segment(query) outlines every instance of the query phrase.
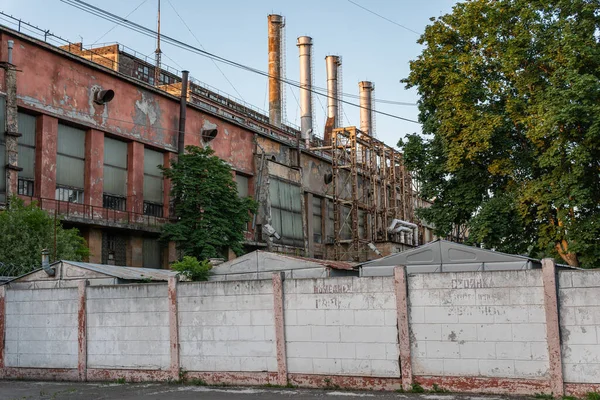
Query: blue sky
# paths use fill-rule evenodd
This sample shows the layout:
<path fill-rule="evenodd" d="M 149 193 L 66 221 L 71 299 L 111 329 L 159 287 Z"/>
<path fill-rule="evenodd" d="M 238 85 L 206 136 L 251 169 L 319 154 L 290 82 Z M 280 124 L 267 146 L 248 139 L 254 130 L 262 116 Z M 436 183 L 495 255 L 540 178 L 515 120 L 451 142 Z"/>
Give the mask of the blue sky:
<path fill-rule="evenodd" d="M 367 12 L 346 0 L 222 0 L 218 1 L 184 0 L 162 0 L 161 29 L 164 34 L 198 47 L 198 43 L 173 9 L 174 7 L 206 50 L 219 55 L 264 71 L 267 71 L 267 14 L 276 13 L 286 17 L 286 73 L 288 78 L 298 81 L 298 51 L 295 38 L 305 35 L 313 37 L 314 73 L 315 86 L 326 87 L 325 56 L 329 54 L 341 55 L 343 60 L 343 81 L 345 93 L 358 94 L 358 81 L 369 80 L 375 82 L 375 98 L 405 102 L 416 103 L 418 97 L 415 90 L 406 90 L 399 81 L 409 74 L 409 62 L 420 54 L 421 46 L 416 43 L 419 35 Z M 115 25 L 56 0 L 0 0 L 0 10 L 45 29 L 73 42 L 83 41 L 85 45 L 97 42 L 119 42 L 141 53 L 152 56 L 156 45 L 154 40 L 119 26 L 100 38 Z M 267 78 L 225 65 L 218 65 L 235 88 L 222 75 L 213 62 L 201 56 L 164 44 L 163 63 L 178 69 L 188 69 L 193 77 L 235 97 L 241 97 L 247 102 L 261 109 L 267 110 Z M 353 1 L 420 34 L 432 18 L 448 13 L 456 2 L 451 0 L 353 0 Z M 129 19 L 155 30 L 157 0 L 85 0 L 88 2 L 123 17 L 139 6 Z M 420 125 L 379 115 L 375 118 L 377 137 L 393 147 L 406 133 L 420 132 Z M 415 120 L 418 115 L 417 107 L 377 104 L 377 110 Z M 292 90 L 298 96 L 297 88 L 287 87 L 287 118 L 292 124 L 300 125 L 300 115 Z M 314 99 L 317 130 L 322 133 L 325 120 L 326 98 Z M 345 104 L 345 125 L 359 125 L 359 113 L 357 108 Z M 358 100 L 348 98 L 352 103 Z"/>

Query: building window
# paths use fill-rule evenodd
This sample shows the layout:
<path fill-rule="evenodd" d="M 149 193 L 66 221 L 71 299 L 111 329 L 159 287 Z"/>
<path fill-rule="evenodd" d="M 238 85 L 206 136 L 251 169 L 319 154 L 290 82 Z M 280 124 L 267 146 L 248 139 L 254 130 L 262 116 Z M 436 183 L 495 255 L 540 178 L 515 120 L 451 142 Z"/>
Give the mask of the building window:
<path fill-rule="evenodd" d="M 330 244 L 334 243 L 335 237 L 334 211 L 334 205 L 332 200 L 327 200 L 327 212 L 326 235 L 326 243 Z"/>
<path fill-rule="evenodd" d="M 26 179 L 19 177 L 18 180 L 18 194 L 20 195 L 32 197 L 34 194 L 34 181 L 32 180 Z"/>
<path fill-rule="evenodd" d="M 285 245 L 299 247 L 304 247 L 304 239 L 302 223 L 302 214 L 301 201 L 302 191 L 300 186 L 285 182 L 271 177 L 269 186 L 271 206 L 271 221 L 273 228 L 280 234 L 281 239 L 275 241 Z"/>
<path fill-rule="evenodd" d="M 59 123 L 58 128 L 56 182 L 56 200 L 78 203 L 84 203 L 84 179 L 85 157 L 85 143 L 86 131 L 65 125 Z"/>
<path fill-rule="evenodd" d="M 84 204 L 84 192 L 82 189 L 65 187 L 63 186 L 57 186 L 55 193 L 55 200 L 73 203 L 77 203 Z"/>
<path fill-rule="evenodd" d="M 34 190 L 35 162 L 36 142 L 36 117 L 34 116 L 19 112 L 18 115 L 18 122 L 19 132 L 23 135 L 19 138 L 18 149 L 18 164 L 21 169 L 18 175 L 18 194 L 26 196 L 34 196 Z"/>
<path fill-rule="evenodd" d="M 236 173 L 235 179 L 237 188 L 237 191 L 240 198 L 244 198 L 249 196 L 249 178 L 245 176 Z"/>
<path fill-rule="evenodd" d="M 144 201 L 143 208 L 144 206 L 144 215 L 147 215 L 157 217 L 163 217 L 163 205 Z"/>
<path fill-rule="evenodd" d="M 160 167 L 163 163 L 163 153 L 162 153 L 146 148 L 144 150 L 144 178 L 143 187 L 144 209 L 144 214 L 159 217 L 163 217 L 163 177 Z"/>
<path fill-rule="evenodd" d="M 121 211 L 126 211 L 126 199 L 125 197 L 109 195 L 105 193 L 104 195 L 103 193 L 103 208 L 111 209 Z"/>
<path fill-rule="evenodd" d="M 104 138 L 104 170 L 103 207 L 122 211 L 126 211 L 127 183 L 127 143 L 109 138 Z"/>
<path fill-rule="evenodd" d="M 0 135 L 0 203 L 6 203 L 6 155 L 5 136 L 2 132 Z M 3 131 L 5 127 L 5 98 L 0 95 L 0 131 Z"/>
<path fill-rule="evenodd" d="M 151 84 L 152 86 L 154 83 L 154 72 L 152 67 L 152 69 L 145 65 L 138 65 L 137 71 L 136 75 L 138 79 L 142 80 Z"/>
<path fill-rule="evenodd" d="M 322 231 L 323 217 L 322 202 L 322 198 L 313 196 L 312 201 L 312 215 L 313 235 L 313 239 L 315 243 L 322 243 Z"/>

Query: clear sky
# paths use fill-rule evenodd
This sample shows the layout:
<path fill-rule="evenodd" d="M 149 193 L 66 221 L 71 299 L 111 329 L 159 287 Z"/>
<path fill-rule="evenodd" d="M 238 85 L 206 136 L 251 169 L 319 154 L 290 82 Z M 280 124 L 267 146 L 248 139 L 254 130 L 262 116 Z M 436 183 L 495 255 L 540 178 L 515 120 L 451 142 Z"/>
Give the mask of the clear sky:
<path fill-rule="evenodd" d="M 351 0 L 407 28 L 406 29 L 368 12 L 347 0 L 161 0 L 161 30 L 163 34 L 199 47 L 197 38 L 205 50 L 266 72 L 268 66 L 267 47 L 267 15 L 271 13 L 282 14 L 286 19 L 286 76 L 295 81 L 299 80 L 297 38 L 304 35 L 313 37 L 314 85 L 326 88 L 325 55 L 342 55 L 344 93 L 358 94 L 358 82 L 362 80 L 374 81 L 376 98 L 416 104 L 418 97 L 415 90 L 406 90 L 399 81 L 409 74 L 409 61 L 414 59 L 421 53 L 421 46 L 416 43 L 419 35 L 412 31 L 422 33 L 430 18 L 450 12 L 455 0 Z M 106 33 L 115 25 L 57 0 L 0 0 L 0 10 L 45 29 L 72 42 L 83 41 L 85 45 L 106 42 L 118 42 L 152 57 L 156 44 L 154 40 L 119 26 Z M 264 110 L 268 109 L 267 78 L 226 65 L 218 65 L 231 83 L 231 85 L 211 60 L 164 43 L 163 63 L 178 69 L 188 69 L 193 77 Z M 128 19 L 152 29 L 156 28 L 157 0 L 86 0 L 87 2 L 124 17 L 138 7 Z M 395 119 L 382 115 L 376 115 L 376 133 L 378 138 L 393 146 L 406 134 L 420 131 L 420 125 Z M 376 110 L 415 120 L 419 114 L 416 106 L 376 104 Z M 298 89 L 287 86 L 287 120 L 296 125 L 300 124 L 299 108 L 292 92 L 298 97 Z M 316 130 L 322 134 L 325 120 L 326 98 L 314 99 Z M 345 104 L 344 125 L 359 125 L 359 109 Z M 178 12 L 193 33 L 188 30 L 174 9 Z M 347 98 L 348 101 L 356 103 L 356 99 Z"/>

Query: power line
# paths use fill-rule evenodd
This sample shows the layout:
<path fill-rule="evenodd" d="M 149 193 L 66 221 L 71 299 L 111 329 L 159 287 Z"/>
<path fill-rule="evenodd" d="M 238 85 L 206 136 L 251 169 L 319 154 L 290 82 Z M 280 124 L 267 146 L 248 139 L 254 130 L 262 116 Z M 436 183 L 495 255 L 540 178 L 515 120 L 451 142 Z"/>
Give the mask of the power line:
<path fill-rule="evenodd" d="M 394 21 L 363 6 L 351 0 L 347 0 L 347 1 L 364 10 L 385 20 L 402 28 L 406 30 L 416 34 L 420 36 L 421 34 L 418 32 Z"/>
<path fill-rule="evenodd" d="M 178 12 L 173 5 L 170 0 L 168 0 L 168 2 L 171 7 L 184 25 L 190 33 L 194 38 L 202 50 L 205 50 L 204 46 L 203 46 L 199 40 Z M 245 101 L 243 97 L 237 89 L 218 65 L 212 58 L 211 60 L 215 66 L 223 76 L 233 89 L 243 101 Z"/>
<path fill-rule="evenodd" d="M 60 0 L 63 2 L 88 13 L 99 17 L 103 19 L 111 21 L 148 37 L 156 38 L 157 32 L 97 7 L 89 4 L 81 0 Z M 162 40 L 174 46 L 235 67 L 267 77 L 272 77 L 269 73 L 257 69 L 225 58 L 198 48 L 181 41 L 165 35 L 161 35 Z M 318 91 L 313 88 L 310 91 L 318 95 L 338 100 L 343 103 L 354 107 L 367 109 L 358 104 L 347 101 L 340 98 L 338 99 Z M 392 118 L 409 122 L 420 124 L 418 121 L 402 117 L 385 112 L 368 109 L 369 111 Z M 273 76 L 276 79 L 294 86 L 301 88 L 300 83 L 292 80 L 280 78 Z"/>
<path fill-rule="evenodd" d="M 112 31 L 119 25 L 117 24 L 116 24 L 106 32 L 95 41 L 91 44 L 93 45 L 95 44 Z M 128 14 L 124 17 L 127 18 L 131 15 L 144 4 L 149 0 L 144 0 Z"/>

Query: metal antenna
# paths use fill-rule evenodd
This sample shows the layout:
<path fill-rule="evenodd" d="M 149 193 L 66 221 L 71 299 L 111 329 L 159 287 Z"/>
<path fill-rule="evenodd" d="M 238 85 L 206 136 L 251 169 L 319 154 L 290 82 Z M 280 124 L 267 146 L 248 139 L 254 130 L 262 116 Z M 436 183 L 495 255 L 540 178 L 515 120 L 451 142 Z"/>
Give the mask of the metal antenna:
<path fill-rule="evenodd" d="M 161 63 L 161 59 L 160 38 L 160 0 L 158 0 L 158 10 L 157 33 L 157 47 L 155 51 L 155 64 L 154 83 L 157 87 L 160 85 Z"/>

